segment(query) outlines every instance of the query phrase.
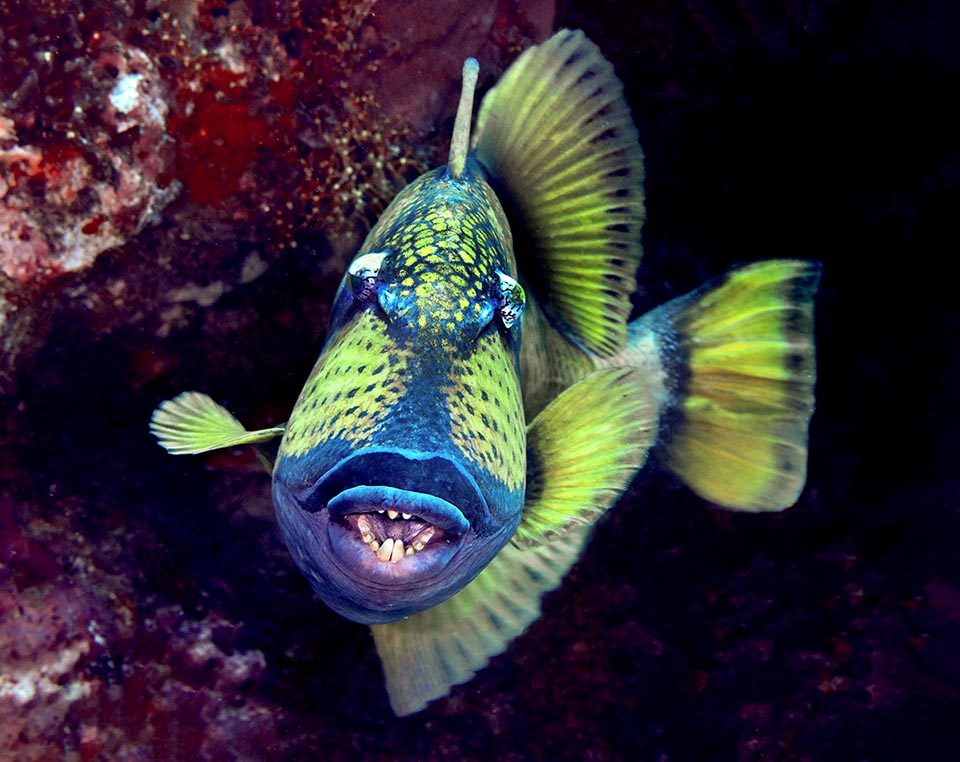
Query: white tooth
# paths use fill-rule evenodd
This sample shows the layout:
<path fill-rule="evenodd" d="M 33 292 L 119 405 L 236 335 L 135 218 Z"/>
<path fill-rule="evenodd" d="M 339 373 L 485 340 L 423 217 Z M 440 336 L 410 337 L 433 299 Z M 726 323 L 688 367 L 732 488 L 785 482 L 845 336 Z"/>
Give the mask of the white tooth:
<path fill-rule="evenodd" d="M 401 514 L 403 519 L 408 520 L 412 518 L 412 514 L 407 513 L 403 513 Z"/>
<path fill-rule="evenodd" d="M 372 550 L 376 551 L 379 549 L 380 545 L 378 541 L 374 540 L 368 543 Z"/>
<path fill-rule="evenodd" d="M 416 549 L 412 546 L 408 546 L 405 551 L 405 555 L 409 556 L 414 554 L 416 553 Z"/>
<path fill-rule="evenodd" d="M 390 519 L 395 519 L 399 516 L 399 512 L 395 510 L 387 510 L 387 514 Z"/>
<path fill-rule="evenodd" d="M 417 538 L 413 546 L 419 552 L 431 539 L 435 532 L 435 527 L 427 527 Z"/>
<path fill-rule="evenodd" d="M 369 519 L 365 516 L 360 516 L 358 519 L 358 528 L 361 534 L 363 541 L 368 544 L 375 539 Z"/>
<path fill-rule="evenodd" d="M 395 563 L 404 557 L 404 544 L 401 538 L 394 543 L 390 557 L 391 562 Z"/>
<path fill-rule="evenodd" d="M 377 553 L 379 560 L 385 562 L 390 560 L 392 552 L 394 548 L 394 542 L 393 538 L 386 538 Z"/>
<path fill-rule="evenodd" d="M 382 509 L 377 510 L 378 514 L 383 514 L 384 512 L 384 510 Z"/>

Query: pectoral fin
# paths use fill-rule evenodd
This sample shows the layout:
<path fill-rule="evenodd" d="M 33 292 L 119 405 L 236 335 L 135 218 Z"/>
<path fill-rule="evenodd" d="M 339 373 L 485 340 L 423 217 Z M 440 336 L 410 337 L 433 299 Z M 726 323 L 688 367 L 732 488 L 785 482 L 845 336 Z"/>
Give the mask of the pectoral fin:
<path fill-rule="evenodd" d="M 526 499 L 521 523 L 513 539 L 514 544 L 530 546 L 543 544 L 575 524 L 592 525 L 617 499 L 643 465 L 656 436 L 656 414 L 639 370 L 621 368 L 595 372 L 570 387 L 552 401 L 530 424 L 527 431 L 528 451 Z"/>
<path fill-rule="evenodd" d="M 205 394 L 189 390 L 161 403 L 153 413 L 149 427 L 159 444 L 172 454 L 197 454 L 213 450 L 241 445 L 265 442 L 283 434 L 284 426 L 253 431 L 249 431 L 228 411 Z"/>
<path fill-rule="evenodd" d="M 384 670 L 391 705 L 398 716 L 420 711 L 429 701 L 446 695 L 452 686 L 468 681 L 540 615 L 541 596 L 555 588 L 577 560 L 596 519 L 613 504 L 642 465 L 654 436 L 653 413 L 638 371 L 618 369 L 593 373 L 557 397 L 528 427 L 528 497 L 516 544 L 508 544 L 468 586 L 445 602 L 402 621 L 371 627 Z"/>

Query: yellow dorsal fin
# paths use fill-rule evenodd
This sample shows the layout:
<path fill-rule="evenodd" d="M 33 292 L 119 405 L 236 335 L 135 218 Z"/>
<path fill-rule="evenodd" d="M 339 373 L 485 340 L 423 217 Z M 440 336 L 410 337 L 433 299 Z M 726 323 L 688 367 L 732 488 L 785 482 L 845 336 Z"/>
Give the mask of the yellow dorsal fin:
<path fill-rule="evenodd" d="M 581 32 L 564 30 L 523 53 L 481 102 L 474 143 L 476 157 L 486 169 L 512 219 L 521 274 L 529 282 L 552 322 L 570 338 L 596 354 L 608 357 L 624 346 L 632 292 L 641 255 L 640 230 L 644 216 L 642 188 L 643 166 L 637 132 L 611 64 Z"/>

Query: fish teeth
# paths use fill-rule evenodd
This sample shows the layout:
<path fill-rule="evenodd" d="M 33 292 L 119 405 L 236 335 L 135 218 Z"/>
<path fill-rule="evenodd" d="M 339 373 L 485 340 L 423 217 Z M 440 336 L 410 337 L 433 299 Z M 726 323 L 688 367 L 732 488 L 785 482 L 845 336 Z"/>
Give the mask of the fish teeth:
<path fill-rule="evenodd" d="M 380 547 L 377 553 L 377 555 L 380 561 L 385 562 L 391 559 L 394 548 L 395 542 L 393 538 L 387 538 Z"/>
<path fill-rule="evenodd" d="M 435 532 L 435 527 L 431 526 L 422 532 L 420 536 L 421 540 L 425 543 L 429 541 L 433 536 Z"/>
<path fill-rule="evenodd" d="M 422 550 L 424 546 L 428 543 L 436 531 L 433 527 L 429 527 L 420 533 L 413 545 L 413 548 L 417 551 Z"/>
<path fill-rule="evenodd" d="M 362 538 L 365 543 L 370 544 L 376 541 L 376 538 L 369 520 L 364 516 L 360 516 L 358 519 L 357 524 Z"/>
<path fill-rule="evenodd" d="M 416 536 L 415 541 L 408 544 L 402 539 L 388 537 L 382 541 L 378 540 L 373 523 L 368 515 L 359 515 L 357 519 L 357 528 L 364 543 L 368 545 L 381 562 L 387 562 L 396 563 L 404 557 L 413 555 L 422 550 L 435 534 L 436 527 L 428 526 Z M 387 513 L 388 517 L 393 520 L 400 516 L 407 520 L 412 518 L 412 514 L 404 514 L 391 510 L 384 510 L 377 513 Z"/>

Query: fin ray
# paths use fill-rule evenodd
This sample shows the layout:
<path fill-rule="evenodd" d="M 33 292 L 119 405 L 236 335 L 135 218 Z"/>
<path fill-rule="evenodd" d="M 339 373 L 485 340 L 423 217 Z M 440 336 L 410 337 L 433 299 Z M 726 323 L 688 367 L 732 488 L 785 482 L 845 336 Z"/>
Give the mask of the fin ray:
<path fill-rule="evenodd" d="M 660 344 L 674 346 L 664 359 L 673 379 L 684 379 L 668 404 L 667 417 L 677 419 L 663 446 L 666 464 L 700 496 L 727 508 L 749 511 L 779 511 L 795 503 L 806 481 L 808 426 L 814 408 L 815 352 L 813 337 L 813 300 L 821 270 L 819 263 L 797 260 L 770 260 L 738 268 L 723 277 L 642 317 L 639 325 L 668 338 Z"/>
<path fill-rule="evenodd" d="M 639 231 L 644 218 L 642 153 L 620 82 L 597 48 L 581 33 L 562 30 L 541 45 L 525 51 L 481 102 L 473 148 L 515 218 L 516 234 L 527 238 L 530 257 L 519 265 L 553 325 L 570 340 L 599 355 L 610 356 L 625 345 L 627 319 L 641 251 Z"/>
<path fill-rule="evenodd" d="M 284 430 L 283 426 L 249 432 L 229 411 L 204 394 L 189 390 L 161 403 L 152 414 L 149 426 L 151 432 L 157 439 L 159 444 L 171 454 L 196 454 L 246 444 L 262 443 L 281 435 Z"/>
<path fill-rule="evenodd" d="M 512 541 L 519 545 L 529 546 L 542 544 L 576 524 L 591 524 L 613 504 L 642 466 L 655 436 L 655 413 L 639 370 L 617 368 L 595 372 L 568 388 L 547 405 L 527 427 L 528 448 L 527 496 L 522 519 Z"/>
<path fill-rule="evenodd" d="M 439 605 L 400 621 L 370 627 L 382 664 L 391 705 L 398 717 L 420 711 L 428 702 L 446 695 L 451 687 L 468 681 L 539 616 L 541 596 L 556 587 L 579 556 L 587 535 L 587 529 L 579 527 L 550 544 L 532 549 L 521 549 L 508 544 L 474 580 L 456 595 Z"/>

